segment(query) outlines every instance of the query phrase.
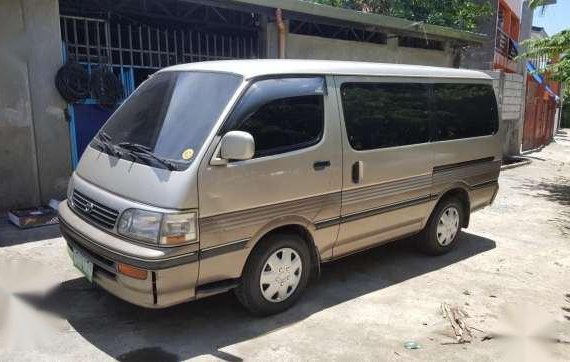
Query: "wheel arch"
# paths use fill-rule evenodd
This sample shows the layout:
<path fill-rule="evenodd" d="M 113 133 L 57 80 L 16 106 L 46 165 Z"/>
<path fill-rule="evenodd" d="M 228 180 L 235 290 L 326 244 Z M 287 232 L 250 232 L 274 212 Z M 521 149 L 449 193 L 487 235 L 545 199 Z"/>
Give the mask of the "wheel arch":
<path fill-rule="evenodd" d="M 311 262 L 311 278 L 318 278 L 320 275 L 320 271 L 321 261 L 319 252 L 314 240 L 314 235 L 315 227 L 311 222 L 304 218 L 295 216 L 286 220 L 278 220 L 268 224 L 254 235 L 248 244 L 250 251 L 242 269 L 242 274 L 245 267 L 250 260 L 254 250 L 267 240 L 268 240 L 268 236 L 276 234 L 295 234 L 300 236 L 306 244 L 310 252 Z"/>
<path fill-rule="evenodd" d="M 464 228 L 468 227 L 470 221 L 471 207 L 471 203 L 469 193 L 469 188 L 467 184 L 463 183 L 457 183 L 452 185 L 451 185 L 442 191 L 438 196 L 435 203 L 433 205 L 429 215 L 431 215 L 438 204 L 443 200 L 450 197 L 454 197 L 462 202 L 464 208 L 462 224 L 461 226 Z"/>

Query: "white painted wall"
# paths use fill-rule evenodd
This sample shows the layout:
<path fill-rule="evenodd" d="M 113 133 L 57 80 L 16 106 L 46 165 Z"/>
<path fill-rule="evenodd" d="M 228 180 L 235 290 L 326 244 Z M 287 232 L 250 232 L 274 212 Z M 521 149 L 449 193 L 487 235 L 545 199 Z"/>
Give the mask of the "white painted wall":
<path fill-rule="evenodd" d="M 524 76 L 519 74 L 506 73 L 499 71 L 489 71 L 488 74 L 493 77 L 495 90 L 498 97 L 501 120 L 501 128 L 503 147 L 503 153 L 505 156 L 518 155 L 520 152 L 524 122 L 524 115 L 525 89 Z"/>

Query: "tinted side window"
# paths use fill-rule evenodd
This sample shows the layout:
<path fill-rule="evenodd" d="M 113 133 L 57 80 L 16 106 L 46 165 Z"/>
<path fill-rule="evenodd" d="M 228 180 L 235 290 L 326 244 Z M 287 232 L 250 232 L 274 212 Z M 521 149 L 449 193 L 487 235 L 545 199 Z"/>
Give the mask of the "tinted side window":
<path fill-rule="evenodd" d="M 238 129 L 252 134 L 255 141 L 255 157 L 265 156 L 285 152 L 310 146 L 317 143 L 321 138 L 323 130 L 323 96 L 312 95 L 277 99 L 264 105 L 241 124 Z"/>
<path fill-rule="evenodd" d="M 429 141 L 429 100 L 427 87 L 423 84 L 401 83 L 345 83 L 341 89 L 345 124 L 350 144 L 354 150 L 365 150 L 390 147 L 423 143 Z"/>
<path fill-rule="evenodd" d="M 496 132 L 498 128 L 498 113 L 495 95 L 494 91 L 491 85 L 474 84 L 434 84 L 434 110 L 433 117 L 435 129 L 435 140 L 448 140 L 490 135 Z"/>
<path fill-rule="evenodd" d="M 227 129 L 242 130 L 250 133 L 255 138 L 255 157 L 266 156 L 290 151 L 310 146 L 319 142 L 322 137 L 324 126 L 324 93 L 325 85 L 323 77 L 308 77 L 306 78 L 293 78 L 260 80 L 252 85 L 238 104 L 228 122 Z"/>

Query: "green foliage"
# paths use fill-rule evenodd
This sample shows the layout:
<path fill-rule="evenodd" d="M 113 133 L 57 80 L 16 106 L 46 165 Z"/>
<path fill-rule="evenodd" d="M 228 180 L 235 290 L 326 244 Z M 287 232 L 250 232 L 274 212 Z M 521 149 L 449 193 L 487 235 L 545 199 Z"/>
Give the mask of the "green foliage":
<path fill-rule="evenodd" d="M 404 0 L 393 2 L 391 14 L 390 15 L 417 21 L 422 21 L 431 24 L 455 28 L 462 30 L 472 31 L 476 29 L 478 19 L 484 17 L 492 15 L 492 10 L 489 3 L 478 4 L 474 1 L 456 0 Z"/>
<path fill-rule="evenodd" d="M 563 97 L 568 105 L 570 104 L 570 29 L 566 29 L 552 36 L 540 39 L 530 39 L 523 42 L 522 46 L 526 49 L 523 53 L 519 55 L 519 58 L 536 58 L 545 57 L 552 60 L 544 69 L 539 69 L 539 73 L 547 73 L 550 79 L 561 82 L 564 86 L 565 90 Z M 567 105 L 566 109 L 570 108 Z"/>
<path fill-rule="evenodd" d="M 546 0 L 528 0 L 528 4 L 529 8 L 534 9 L 539 8 L 537 7 L 545 6 L 545 4 Z"/>
<path fill-rule="evenodd" d="M 563 96 L 564 102 L 562 112 L 562 121 L 563 127 L 570 127 L 570 29 L 565 29 L 558 33 L 549 37 L 538 39 L 530 39 L 523 42 L 522 44 L 526 51 L 518 57 L 521 58 L 534 58 L 547 57 L 553 61 L 544 69 L 538 70 L 542 73 L 547 73 L 551 79 L 561 82 L 564 88 L 564 92 Z M 540 7 L 544 10 L 546 1 L 544 0 L 528 0 L 529 7 L 533 9 Z"/>
<path fill-rule="evenodd" d="M 365 12 L 369 12 L 398 17 L 420 22 L 454 28 L 473 32 L 476 28 L 478 19 L 492 15 L 492 10 L 489 0 L 480 4 L 474 0 L 309 0 L 321 4 L 351 9 Z"/>

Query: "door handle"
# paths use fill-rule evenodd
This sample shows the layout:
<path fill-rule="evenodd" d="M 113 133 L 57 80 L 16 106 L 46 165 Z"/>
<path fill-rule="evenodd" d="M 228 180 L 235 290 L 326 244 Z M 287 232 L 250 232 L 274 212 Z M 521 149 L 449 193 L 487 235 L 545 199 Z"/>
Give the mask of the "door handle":
<path fill-rule="evenodd" d="M 363 177 L 363 162 L 361 161 L 356 161 L 352 166 L 352 179 L 353 183 L 359 183 L 362 181 Z"/>
<path fill-rule="evenodd" d="M 326 168 L 330 167 L 331 163 L 327 160 L 328 161 L 315 161 L 313 165 L 314 170 L 318 171 L 323 170 Z"/>

